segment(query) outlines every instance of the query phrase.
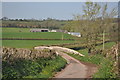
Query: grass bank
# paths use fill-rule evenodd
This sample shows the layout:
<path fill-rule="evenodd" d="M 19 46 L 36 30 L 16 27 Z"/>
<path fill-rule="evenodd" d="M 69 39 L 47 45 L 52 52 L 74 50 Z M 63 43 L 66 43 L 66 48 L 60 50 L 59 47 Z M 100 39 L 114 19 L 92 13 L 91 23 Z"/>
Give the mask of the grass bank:
<path fill-rule="evenodd" d="M 77 51 L 79 51 L 79 52 L 85 55 L 85 57 L 82 57 L 76 54 L 72 54 L 68 53 L 69 55 L 81 61 L 95 64 L 98 66 L 98 72 L 93 75 L 93 78 L 116 78 L 116 74 L 112 71 L 113 69 L 114 64 L 113 66 L 114 61 L 111 60 L 111 58 L 107 58 L 102 54 L 100 53 L 92 55 L 93 54 L 88 54 L 87 49 L 81 49 Z M 109 49 L 114 45 L 116 44 L 113 42 L 107 42 L 109 43 L 105 43 L 105 48 L 106 50 Z M 100 46 L 96 46 L 96 49 L 102 49 L 102 45 L 98 45 Z"/>
<path fill-rule="evenodd" d="M 82 57 L 76 54 L 68 54 L 71 56 L 81 61 L 95 64 L 100 67 L 98 67 L 98 72 L 93 75 L 93 78 L 116 78 L 116 73 L 115 75 L 112 71 L 112 69 L 114 65 L 113 66 L 113 61 L 111 61 L 111 59 L 106 58 L 102 55 L 100 54 L 93 55 Z"/>
<path fill-rule="evenodd" d="M 22 78 L 51 78 L 55 73 L 55 72 L 59 71 L 63 68 L 65 67 L 66 63 L 66 62 L 62 57 L 58 56 L 57 56 L 53 58 L 48 57 L 50 58 L 40 58 L 36 60 L 32 60 L 18 59 L 11 63 L 7 62 L 8 61 L 3 61 L 2 63 L 3 65 L 2 64 L 3 70 L 2 70 L 3 72 L 3 79 Z"/>
<path fill-rule="evenodd" d="M 67 63 L 65 59 L 64 59 L 60 56 L 58 56 L 54 50 L 45 49 L 41 50 L 30 49 L 18 48 L 14 48 L 0 47 L 0 48 L 2 51 L 2 76 L 3 74 L 2 78 L 6 80 L 13 80 L 13 78 L 48 78 L 52 77 L 55 73 L 55 72 L 59 71 L 66 66 L 66 62 Z"/>

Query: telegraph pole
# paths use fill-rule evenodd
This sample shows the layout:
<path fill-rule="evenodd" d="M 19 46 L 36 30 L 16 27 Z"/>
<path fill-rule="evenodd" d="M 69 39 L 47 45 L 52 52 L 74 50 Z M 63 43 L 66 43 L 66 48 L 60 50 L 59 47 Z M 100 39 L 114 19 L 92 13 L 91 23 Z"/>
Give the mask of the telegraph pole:
<path fill-rule="evenodd" d="M 63 31 L 62 33 L 62 41 L 64 37 L 63 35 Z"/>
<path fill-rule="evenodd" d="M 105 48 L 105 31 L 103 31 L 103 51 Z"/>

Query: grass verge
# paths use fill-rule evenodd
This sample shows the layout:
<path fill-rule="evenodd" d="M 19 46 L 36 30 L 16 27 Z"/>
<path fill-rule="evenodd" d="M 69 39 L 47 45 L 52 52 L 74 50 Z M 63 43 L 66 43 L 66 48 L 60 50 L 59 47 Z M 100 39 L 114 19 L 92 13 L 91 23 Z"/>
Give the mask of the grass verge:
<path fill-rule="evenodd" d="M 13 61 L 15 62 L 10 63 L 6 61 L 1 62 L 3 63 L 2 67 L 3 65 L 3 79 L 14 78 L 48 78 L 52 77 L 55 73 L 55 72 L 59 71 L 63 68 L 64 68 L 66 64 L 66 60 L 65 60 L 61 57 L 59 56 L 57 56 L 53 58 L 48 57 L 50 58 L 40 58 L 36 60 L 32 60 L 18 59 Z"/>
<path fill-rule="evenodd" d="M 80 53 L 85 55 L 85 57 L 82 57 L 76 54 L 72 54 L 68 53 L 68 55 L 69 55 L 77 59 L 77 60 L 90 63 L 95 64 L 98 66 L 98 72 L 93 75 L 93 78 L 116 78 L 116 75 L 113 71 L 114 61 L 110 59 L 112 58 L 108 58 L 104 57 L 104 55 L 100 53 L 93 55 L 88 54 L 87 49 L 81 49 L 77 51 L 81 52 Z M 105 48 L 106 50 L 111 48 L 115 43 L 113 42 L 107 42 L 109 43 L 105 43 Z M 96 49 L 102 49 L 102 45 L 98 45 L 100 46 L 96 46 Z"/>
<path fill-rule="evenodd" d="M 112 74 L 113 62 L 114 61 L 109 60 L 111 59 L 106 58 L 102 55 L 101 54 L 93 55 L 82 57 L 76 54 L 68 54 L 71 56 L 77 59 L 78 60 L 85 62 L 90 62 L 88 63 L 97 64 L 95 65 L 99 66 L 98 72 L 93 75 L 93 78 L 116 78 L 116 76 L 113 72 Z"/>

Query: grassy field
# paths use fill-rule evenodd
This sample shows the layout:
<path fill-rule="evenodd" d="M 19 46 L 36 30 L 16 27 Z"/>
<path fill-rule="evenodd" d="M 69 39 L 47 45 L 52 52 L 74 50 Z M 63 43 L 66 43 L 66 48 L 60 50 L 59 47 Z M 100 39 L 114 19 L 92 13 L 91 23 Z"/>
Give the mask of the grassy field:
<path fill-rule="evenodd" d="M 115 46 L 115 42 L 108 42 L 106 43 L 105 44 L 105 49 L 110 49 L 114 44 Z M 85 55 L 88 55 L 88 50 L 86 49 L 81 49 L 77 51 Z M 100 46 L 96 46 L 96 49 L 101 49 L 102 50 L 103 49 L 103 45 L 98 45 Z"/>
<path fill-rule="evenodd" d="M 105 43 L 105 49 L 109 49 L 114 45 L 117 43 L 113 42 L 107 42 L 109 43 Z M 99 45 L 101 46 L 96 46 L 97 49 L 102 49 L 103 47 L 103 45 Z"/>
<path fill-rule="evenodd" d="M 2 38 L 34 38 L 47 39 L 62 39 L 62 33 L 63 35 L 63 39 L 74 39 L 74 37 L 68 34 L 63 33 L 59 32 L 30 32 L 30 28 L 2 28 Z"/>
<path fill-rule="evenodd" d="M 66 40 L 68 41 L 63 40 L 65 41 L 59 40 L 3 40 L 2 42 L 2 46 L 9 47 L 22 48 L 32 48 L 36 46 L 43 45 L 48 45 L 59 44 L 70 43 L 74 43 L 74 41 Z"/>
<path fill-rule="evenodd" d="M 34 38 L 41 39 L 62 39 L 62 33 L 63 35 L 63 39 L 74 39 L 74 36 L 71 36 L 71 35 L 59 32 L 33 32 L 35 33 L 28 31 L 31 29 L 29 28 L 2 28 L 2 36 L 0 36 L 0 37 L 5 38 L 27 38 L 36 39 Z M 73 43 L 76 41 L 72 40 L 2 40 L 2 46 L 8 47 L 23 48 L 33 48 L 34 46 L 45 45 L 61 44 L 68 43 Z"/>

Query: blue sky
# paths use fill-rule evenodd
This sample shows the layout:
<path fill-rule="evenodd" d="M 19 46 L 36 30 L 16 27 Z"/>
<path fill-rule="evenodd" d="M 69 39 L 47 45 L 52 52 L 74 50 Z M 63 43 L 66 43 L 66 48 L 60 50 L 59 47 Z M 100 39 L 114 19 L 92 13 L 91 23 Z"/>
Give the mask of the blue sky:
<path fill-rule="evenodd" d="M 45 19 L 49 17 L 51 18 L 65 20 L 69 19 L 73 19 L 73 14 L 83 14 L 82 9 L 83 4 L 84 6 L 84 2 L 3 2 L 2 5 L 2 16 L 6 16 L 6 17 L 15 19 L 18 18 L 29 19 L 33 18 L 38 19 Z M 108 3 L 109 10 L 113 7 L 117 7 L 117 3 Z"/>

